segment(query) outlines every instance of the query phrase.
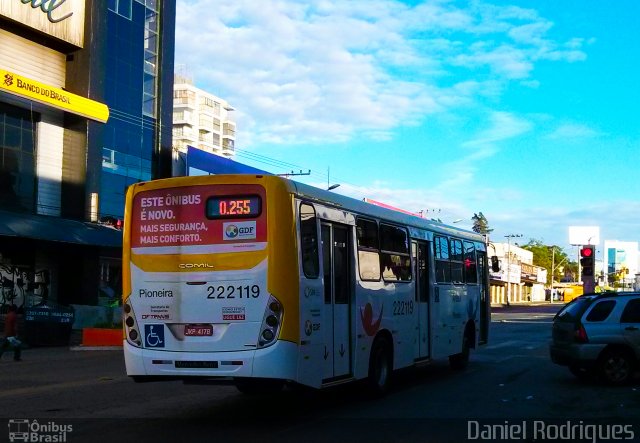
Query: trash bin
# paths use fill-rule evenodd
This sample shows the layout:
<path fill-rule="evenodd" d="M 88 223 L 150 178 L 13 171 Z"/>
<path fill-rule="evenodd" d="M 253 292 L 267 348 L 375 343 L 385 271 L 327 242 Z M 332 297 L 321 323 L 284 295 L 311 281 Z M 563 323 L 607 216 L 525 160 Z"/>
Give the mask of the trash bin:
<path fill-rule="evenodd" d="M 25 340 L 31 347 L 44 346 L 65 346 L 69 344 L 74 318 L 75 314 L 73 308 L 60 306 L 35 306 L 24 309 Z"/>

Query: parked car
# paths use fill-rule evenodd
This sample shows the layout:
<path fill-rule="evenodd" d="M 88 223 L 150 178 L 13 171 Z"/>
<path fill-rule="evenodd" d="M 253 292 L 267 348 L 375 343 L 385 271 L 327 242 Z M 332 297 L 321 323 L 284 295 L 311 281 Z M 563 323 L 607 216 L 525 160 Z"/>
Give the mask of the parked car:
<path fill-rule="evenodd" d="M 568 367 L 571 372 L 578 377 L 594 375 L 611 384 L 622 384 L 631 380 L 635 372 L 640 369 L 640 292 L 608 292 L 586 294 L 576 298 L 562 308 L 554 317 L 552 329 L 552 340 L 550 344 L 550 355 L 553 362 Z"/>

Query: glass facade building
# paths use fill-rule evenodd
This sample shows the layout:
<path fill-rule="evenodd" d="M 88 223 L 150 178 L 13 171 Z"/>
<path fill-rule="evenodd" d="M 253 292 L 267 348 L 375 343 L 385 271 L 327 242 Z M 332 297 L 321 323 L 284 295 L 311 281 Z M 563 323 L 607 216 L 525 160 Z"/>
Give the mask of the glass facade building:
<path fill-rule="evenodd" d="M 159 1 L 108 0 L 107 28 L 115 31 L 106 34 L 106 62 L 110 75 L 105 78 L 105 100 L 110 106 L 110 121 L 106 124 L 102 154 L 102 173 L 100 187 L 100 214 L 104 217 L 122 218 L 124 197 L 127 187 L 132 183 L 152 179 L 153 173 L 154 147 L 158 141 L 159 133 L 158 84 L 161 68 L 164 73 L 167 66 L 159 66 L 160 52 L 159 22 L 163 17 Z"/>
<path fill-rule="evenodd" d="M 123 217 L 125 193 L 130 184 L 140 181 L 171 176 L 172 148 L 172 116 L 175 34 L 175 0 L 65 0 L 50 14 L 32 5 L 38 2 L 0 2 L 0 277 L 3 292 L 19 295 L 0 299 L 0 311 L 9 303 L 16 303 L 22 308 L 43 303 L 42 290 L 48 303 L 98 305 L 103 297 L 117 298 L 120 294 L 120 264 L 122 236 L 118 228 Z"/>

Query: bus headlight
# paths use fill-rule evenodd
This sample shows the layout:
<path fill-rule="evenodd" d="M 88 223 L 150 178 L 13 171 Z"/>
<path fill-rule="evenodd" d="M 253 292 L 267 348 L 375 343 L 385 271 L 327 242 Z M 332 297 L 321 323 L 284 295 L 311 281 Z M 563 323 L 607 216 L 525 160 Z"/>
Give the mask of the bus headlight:
<path fill-rule="evenodd" d="M 269 346 L 274 343 L 278 335 L 279 329 L 282 322 L 283 312 L 282 304 L 274 297 L 271 295 L 265 312 L 260 330 L 260 336 L 258 342 L 258 348 L 263 348 Z"/>
<path fill-rule="evenodd" d="M 125 329 L 125 334 L 128 342 L 132 345 L 138 347 L 142 347 L 142 343 L 140 337 L 139 330 L 132 307 L 127 301 L 123 307 L 123 322 Z"/>

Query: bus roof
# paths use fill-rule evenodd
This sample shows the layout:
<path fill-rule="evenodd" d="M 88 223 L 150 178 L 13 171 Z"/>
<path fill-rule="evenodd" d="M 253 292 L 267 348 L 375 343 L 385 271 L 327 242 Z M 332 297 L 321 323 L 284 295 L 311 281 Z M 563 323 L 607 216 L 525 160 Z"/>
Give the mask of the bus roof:
<path fill-rule="evenodd" d="M 178 186 L 199 185 L 218 183 L 229 183 L 238 180 L 242 182 L 270 181 L 279 182 L 287 188 L 291 193 L 300 198 L 318 202 L 326 205 L 350 211 L 362 216 L 375 218 L 402 225 L 419 229 L 425 229 L 437 233 L 456 236 L 484 244 L 488 241 L 482 234 L 452 226 L 439 222 L 403 212 L 397 211 L 305 184 L 286 178 L 274 175 L 236 174 L 216 174 L 214 175 L 179 177 L 142 182 L 133 185 L 140 192 L 144 188 L 152 188 Z"/>
<path fill-rule="evenodd" d="M 486 243 L 486 239 L 482 234 L 448 225 L 437 221 L 423 218 L 417 215 L 413 215 L 403 212 L 390 209 L 329 191 L 318 188 L 291 180 L 289 180 L 293 189 L 294 194 L 302 198 L 319 201 L 319 202 L 354 212 L 358 214 L 420 229 L 427 229 L 439 233 L 463 237 L 477 242 Z"/>

